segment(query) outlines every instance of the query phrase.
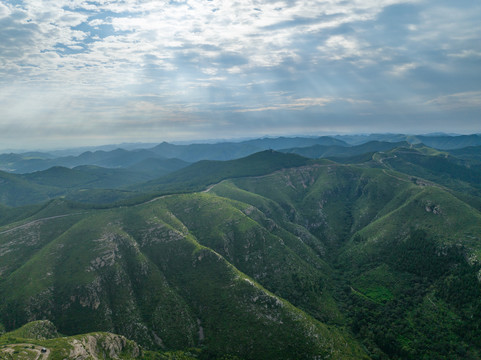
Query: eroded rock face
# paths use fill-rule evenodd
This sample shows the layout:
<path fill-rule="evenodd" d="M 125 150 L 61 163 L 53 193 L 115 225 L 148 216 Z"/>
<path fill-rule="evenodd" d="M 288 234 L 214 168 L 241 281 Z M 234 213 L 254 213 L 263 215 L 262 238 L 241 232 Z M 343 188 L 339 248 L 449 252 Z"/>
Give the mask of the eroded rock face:
<path fill-rule="evenodd" d="M 54 324 L 48 320 L 41 320 L 30 323 L 29 330 L 29 337 L 40 340 L 50 339 L 58 337 L 59 335 L 56 328 Z"/>
<path fill-rule="evenodd" d="M 125 357 L 132 358 L 140 358 L 141 354 L 141 351 L 138 345 L 134 342 L 129 340 L 122 336 L 111 334 L 93 334 L 85 336 L 80 339 L 74 339 L 70 344 L 73 348 L 70 352 L 68 359 L 76 360 L 93 359 L 121 359 Z"/>

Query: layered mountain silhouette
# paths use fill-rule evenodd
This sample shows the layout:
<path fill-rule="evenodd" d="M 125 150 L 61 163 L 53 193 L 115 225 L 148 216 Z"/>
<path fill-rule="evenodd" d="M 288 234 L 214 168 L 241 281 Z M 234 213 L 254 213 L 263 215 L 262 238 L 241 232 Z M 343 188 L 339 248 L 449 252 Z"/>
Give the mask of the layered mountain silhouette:
<path fill-rule="evenodd" d="M 409 142 L 370 141 L 360 145 L 326 145 L 311 144 L 258 152 L 236 160 L 202 160 L 158 177 L 145 179 L 146 173 L 130 168 L 104 168 L 92 165 L 71 168 L 57 166 L 44 171 L 25 174 L 2 173 L 0 245 L 0 330 L 12 331 L 32 321 L 49 320 L 60 334 L 85 338 L 85 334 L 94 333 L 97 355 L 112 342 L 127 344 L 115 356 L 126 359 L 140 345 L 145 359 L 175 354 L 193 358 L 285 359 L 314 358 L 358 359 L 443 358 L 480 358 L 481 288 L 479 281 L 481 245 L 480 173 L 476 147 L 447 151 Z M 29 344 L 51 344 L 33 341 L 31 333 L 15 332 L 0 337 L 0 344 L 11 345 L 14 339 L 28 338 Z"/>

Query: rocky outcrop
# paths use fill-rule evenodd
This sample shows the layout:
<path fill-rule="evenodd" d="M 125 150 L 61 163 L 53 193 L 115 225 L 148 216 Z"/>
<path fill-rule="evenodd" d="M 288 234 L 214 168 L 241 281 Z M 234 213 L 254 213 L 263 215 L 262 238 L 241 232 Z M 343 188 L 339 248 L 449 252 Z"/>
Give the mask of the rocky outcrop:
<path fill-rule="evenodd" d="M 94 334 L 89 334 L 77 339 L 72 340 L 69 344 L 73 347 L 70 353 L 68 359 L 76 360 L 93 359 L 110 359 L 137 358 L 141 358 L 141 350 L 135 342 L 129 340 L 122 336 L 108 333 L 98 333 Z"/>

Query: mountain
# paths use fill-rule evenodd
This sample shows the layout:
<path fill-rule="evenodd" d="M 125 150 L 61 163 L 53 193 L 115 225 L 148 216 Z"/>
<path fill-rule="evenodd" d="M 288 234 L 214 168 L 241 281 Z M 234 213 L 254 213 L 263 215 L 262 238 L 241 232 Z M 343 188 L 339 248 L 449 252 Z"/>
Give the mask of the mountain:
<path fill-rule="evenodd" d="M 97 166 L 86 165 L 76 167 L 72 169 L 63 167 L 56 166 L 43 171 L 20 175 L 20 177 L 28 181 L 39 185 L 52 186 L 65 189 L 83 189 L 96 188 L 113 189 L 125 187 L 129 185 L 149 180 L 152 177 L 144 174 L 143 172 L 124 169 L 118 169 L 104 168 Z"/>
<path fill-rule="evenodd" d="M 195 358 L 282 359 L 315 358 L 358 359 L 481 359 L 481 282 L 481 218 L 480 175 L 475 161 L 421 145 L 372 143 L 344 152 L 334 145 L 332 149 L 344 155 L 342 162 L 309 159 L 296 154 L 266 150 L 240 159 L 225 161 L 201 161 L 149 182 L 129 186 L 131 194 L 143 194 L 144 199 L 96 207 L 59 198 L 21 211 L 0 205 L 0 215 L 12 213 L 0 222 L 0 330 L 12 331 L 31 321 L 49 319 L 63 335 L 84 338 L 90 334 L 118 334 L 142 346 L 145 359 L 186 355 Z M 5 179 L 20 180 L 44 192 L 57 177 L 43 178 L 35 173 L 30 180 L 6 173 Z M 74 169 L 54 169 L 60 178 Z M 108 190 L 93 189 L 100 196 L 110 197 Z M 75 187 L 75 175 L 68 181 Z"/>
<path fill-rule="evenodd" d="M 388 142 L 400 142 L 407 141 L 413 137 L 405 134 L 392 134 L 388 133 L 382 134 L 377 134 L 366 134 L 344 135 L 336 135 L 331 137 L 345 142 L 351 146 L 361 145 L 362 144 L 373 141 Z"/>
<path fill-rule="evenodd" d="M 481 169 L 461 159 L 442 152 L 437 152 L 425 147 L 421 146 L 416 148 L 399 148 L 383 154 L 377 154 L 372 158 L 375 160 L 391 169 L 423 179 L 439 183 L 451 189 L 467 194 L 481 196 Z"/>
<path fill-rule="evenodd" d="M 371 153 L 390 150 L 400 147 L 409 147 L 409 145 L 406 141 L 400 142 L 389 142 L 371 141 L 366 143 L 349 147 L 345 146 L 331 145 L 333 146 L 316 145 L 305 147 L 285 149 L 281 149 L 280 152 L 292 153 L 311 158 L 330 158 L 336 160 L 343 157 L 351 157 Z"/>
<path fill-rule="evenodd" d="M 109 203 L 137 195 L 133 192 L 120 189 L 133 183 L 148 180 L 152 177 L 143 174 L 120 169 L 86 168 L 70 169 L 62 167 L 54 167 L 48 170 L 27 174 L 13 174 L 0 172 L 0 204 L 13 207 L 40 204 L 58 197 L 63 197 L 73 200 L 94 203 Z"/>
<path fill-rule="evenodd" d="M 131 150 L 139 150 L 148 149 L 153 147 L 157 145 L 157 143 L 123 143 L 119 144 L 114 144 L 95 146 L 87 146 L 74 148 L 51 150 L 47 153 L 50 154 L 54 157 L 77 156 L 83 153 L 87 152 L 104 151 L 106 152 L 118 149 Z"/>
<path fill-rule="evenodd" d="M 326 145 L 348 146 L 345 142 L 330 137 L 288 138 L 279 137 L 251 140 L 235 143 L 231 142 L 208 144 L 175 145 L 164 142 L 150 149 L 136 149 L 128 150 L 120 148 L 107 151 L 103 150 L 89 151 L 84 152 L 79 155 L 73 155 L 57 157 L 51 154 L 36 154 L 31 153 L 17 154 L 6 154 L 0 155 L 0 170 L 21 174 L 46 170 L 52 167 L 63 167 L 72 168 L 84 165 L 92 165 L 109 168 L 127 168 L 132 167 L 145 170 L 146 163 L 157 161 L 156 167 L 161 168 L 164 174 L 178 169 L 190 163 L 202 160 L 230 160 L 244 157 L 260 151 L 271 149 L 276 150 L 284 148 L 317 145 Z"/>
<path fill-rule="evenodd" d="M 214 355 L 226 353 L 246 358 L 284 358 L 322 356 L 331 353 L 337 358 L 363 358 L 363 351 L 343 328 L 326 325 L 265 288 L 254 278 L 242 272 L 206 242 L 202 229 L 214 229 L 207 223 L 198 221 L 199 215 L 214 224 L 218 222 L 211 212 L 220 213 L 237 227 L 218 230 L 212 241 L 235 241 L 229 252 L 244 248 L 243 261 L 253 266 L 254 276 L 269 272 L 267 285 L 275 290 L 279 287 L 293 296 L 300 291 L 299 296 L 315 291 L 311 286 L 322 286 L 323 262 L 306 246 L 302 245 L 294 234 L 281 231 L 278 235 L 270 234 L 269 227 L 273 225 L 268 219 L 254 220 L 261 214 L 250 210 L 250 206 L 212 195 L 203 193 L 168 197 L 133 207 L 98 211 L 74 211 L 54 215 L 62 206 L 58 203 L 49 206 L 28 222 L 10 227 L 0 234 L 2 273 L 0 292 L 4 300 L 0 309 L 2 323 L 9 329 L 34 318 L 49 318 L 67 335 L 97 331 L 109 331 L 121 334 L 150 348 L 181 349 L 201 345 Z M 329 316 L 334 306 L 326 293 L 327 309 L 322 302 L 312 300 L 308 305 Z M 182 213 L 196 215 L 189 219 L 197 222 L 191 224 L 179 218 Z M 261 261 L 262 253 L 270 257 Z"/>
<path fill-rule="evenodd" d="M 136 166 L 144 161 L 155 159 L 157 162 L 157 167 L 162 167 L 163 173 L 176 170 L 189 163 L 176 159 L 166 159 L 151 151 L 142 149 L 129 151 L 122 149 L 107 151 L 100 150 L 93 152 L 88 151 L 76 156 L 57 157 L 55 158 L 51 157 L 45 158 L 26 156 L 23 154 L 8 154 L 0 155 L 0 168 L 6 171 L 22 174 L 46 170 L 52 167 L 63 167 L 72 168 L 85 165 L 91 165 L 108 168 L 127 168 L 131 166 Z"/>
<path fill-rule="evenodd" d="M 370 134 L 368 135 L 338 135 L 332 137 L 345 142 L 352 146 L 353 145 L 360 145 L 371 141 L 392 142 L 398 142 L 405 141 L 411 144 L 419 144 L 421 143 L 427 146 L 438 149 L 443 150 L 459 149 L 470 146 L 481 146 L 481 134 L 463 135 L 443 135 L 439 134 L 421 135 L 391 134 Z"/>
<path fill-rule="evenodd" d="M 182 192 L 196 190 L 203 190 L 205 186 L 218 182 L 227 177 L 262 175 L 284 167 L 298 166 L 306 163 L 310 160 L 294 154 L 283 154 L 268 150 L 245 158 L 223 162 L 219 161 L 203 161 L 187 166 L 184 161 L 176 159 L 146 159 L 130 167 L 114 169 L 95 166 L 78 166 L 72 169 L 58 166 L 42 171 L 25 174 L 12 174 L 0 171 L 0 181 L 3 185 L 0 189 L 0 204 L 11 206 L 18 206 L 36 204 L 61 196 L 70 200 L 95 204 L 106 204 L 137 197 L 144 193 L 161 193 Z M 172 169 L 181 169 L 176 171 Z"/>
<path fill-rule="evenodd" d="M 296 154 L 285 154 L 271 150 L 265 150 L 240 159 L 225 161 L 220 161 L 206 160 L 198 162 L 162 177 L 133 187 L 130 189 L 140 189 L 144 191 L 155 192 L 153 191 L 162 192 L 202 190 L 207 186 L 228 178 L 248 176 L 261 176 L 283 168 L 306 165 L 310 160 Z"/>
<path fill-rule="evenodd" d="M 470 160 L 474 160 L 478 163 L 481 162 L 481 146 L 469 146 L 459 149 L 449 150 L 449 153 L 456 157 L 463 159 Z"/>
<path fill-rule="evenodd" d="M 33 183 L 21 178 L 20 176 L 0 171 L 0 204 L 12 206 L 19 206 L 44 202 L 51 198 L 56 197 L 61 195 L 61 190 L 53 186 L 47 185 L 41 185 Z"/>
<path fill-rule="evenodd" d="M 65 337 L 58 334 L 54 325 L 49 320 L 31 322 L 14 331 L 0 335 L 0 358 L 5 360 L 42 359 L 51 358 L 58 359 L 96 359 L 100 358 L 105 359 L 138 359 L 145 358 L 147 354 L 134 342 L 129 340 L 122 336 L 108 333 L 97 333 L 85 334 L 69 337 Z"/>
<path fill-rule="evenodd" d="M 450 136 L 446 135 L 442 136 L 417 136 L 420 142 L 428 146 L 433 148 L 445 150 L 454 149 L 458 149 L 470 146 L 481 146 L 481 135 L 477 134 L 473 134 L 471 135 L 466 135 Z"/>
<path fill-rule="evenodd" d="M 304 137 L 290 138 L 281 137 L 277 138 L 267 138 L 237 142 L 229 142 L 210 144 L 175 145 L 164 142 L 150 150 L 164 157 L 171 158 L 178 158 L 190 162 L 194 162 L 202 160 L 230 160 L 240 158 L 265 150 L 277 150 L 285 148 L 318 145 L 329 145 L 347 146 L 346 142 L 329 137 Z"/>
<path fill-rule="evenodd" d="M 151 178 L 156 178 L 170 173 L 183 168 L 191 164 L 182 160 L 174 158 L 165 159 L 155 158 L 147 158 L 125 168 L 131 171 L 136 172 L 147 175 Z"/>
<path fill-rule="evenodd" d="M 204 143 L 184 145 L 175 145 L 164 142 L 149 149 L 139 149 L 133 146 L 128 149 L 118 148 L 112 150 L 112 146 L 104 146 L 105 150 L 85 151 L 79 155 L 57 156 L 52 153 L 44 153 L 34 152 L 18 154 L 0 154 L 0 170 L 16 173 L 27 173 L 44 170 L 58 166 L 71 168 L 84 165 L 92 165 L 109 168 L 126 168 L 158 159 L 159 165 L 165 173 L 179 168 L 180 164 L 179 160 L 189 163 L 205 160 L 231 160 L 241 158 L 265 150 L 273 150 L 292 149 L 283 151 L 298 153 L 310 157 L 348 156 L 359 155 L 361 151 L 371 152 L 380 151 L 388 146 L 381 144 L 406 142 L 413 144 L 423 144 L 438 149 L 458 149 L 469 146 L 481 146 L 481 135 L 432 135 L 428 136 L 395 134 L 372 134 L 370 135 L 348 135 L 332 137 L 291 137 L 267 138 L 234 142 L 224 142 L 209 144 Z M 176 166 L 167 159 L 177 159 Z M 356 148 L 364 144 L 365 148 Z"/>
<path fill-rule="evenodd" d="M 478 279 L 481 232 L 481 213 L 439 185 L 415 180 L 408 176 L 390 170 L 332 164 L 322 166 L 292 169 L 255 179 L 234 179 L 215 186 L 211 191 L 217 194 L 248 203 L 266 213 L 273 213 L 266 204 L 275 202 L 288 219 L 302 226 L 317 239 L 323 239 L 324 258 L 334 267 L 333 278 L 338 280 L 333 295 L 352 330 L 375 358 L 434 358 L 438 357 L 459 358 L 479 358 L 480 340 L 477 330 L 481 313 L 481 289 Z"/>
<path fill-rule="evenodd" d="M 46 170 L 23 174 L 13 174 L 0 171 L 0 204 L 11 206 L 20 206 L 41 203 L 59 196 L 76 201 L 101 204 L 110 203 L 138 195 L 135 191 L 128 191 L 127 188 L 135 184 L 146 182 L 187 166 L 186 162 L 176 159 L 167 159 L 149 158 L 126 168 L 106 168 L 90 165 L 78 166 L 72 169 L 60 166 L 55 166 Z"/>

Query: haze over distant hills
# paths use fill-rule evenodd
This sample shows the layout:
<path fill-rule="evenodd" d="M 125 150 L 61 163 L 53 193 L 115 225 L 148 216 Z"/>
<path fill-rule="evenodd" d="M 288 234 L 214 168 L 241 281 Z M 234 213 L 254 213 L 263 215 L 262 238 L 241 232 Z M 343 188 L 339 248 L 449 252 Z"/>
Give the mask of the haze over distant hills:
<path fill-rule="evenodd" d="M 90 151 L 77 156 L 57 157 L 51 154 L 2 154 L 0 160 L 11 172 L 0 172 L 0 299 L 0 356 L 17 343 L 33 344 L 33 349 L 44 347 L 66 358 L 75 358 L 70 348 L 106 358 L 168 359 L 176 356 L 188 359 L 294 359 L 303 358 L 370 359 L 415 359 L 424 358 L 481 359 L 481 284 L 481 136 L 411 136 L 390 134 L 349 137 L 272 138 L 214 144 L 173 145 L 164 142 L 148 149 L 121 149 Z M 15 174 L 13 170 L 27 167 L 52 166 L 42 170 Z"/>
<path fill-rule="evenodd" d="M 355 135 L 311 137 L 287 137 L 255 139 L 236 142 L 200 143 L 177 145 L 164 142 L 156 145 L 150 144 L 125 144 L 125 148 L 114 145 L 101 146 L 75 155 L 64 156 L 65 153 L 77 153 L 81 149 L 49 152 L 4 153 L 0 155 L 0 170 L 18 173 L 24 173 L 45 170 L 53 166 L 62 166 L 71 168 L 82 165 L 93 165 L 114 168 L 126 168 L 147 159 L 157 159 L 176 158 L 188 162 L 195 162 L 201 160 L 229 160 L 246 156 L 267 149 L 288 151 L 293 148 L 305 148 L 311 146 L 338 146 L 342 147 L 362 145 L 374 141 L 391 143 L 404 141 L 413 144 L 421 143 L 434 148 L 445 150 L 459 149 L 464 147 L 481 145 L 481 135 L 432 135 L 373 134 L 369 135 Z"/>
<path fill-rule="evenodd" d="M 481 146 L 481 135 L 460 135 L 456 136 L 440 135 L 421 136 L 394 134 L 374 134 L 337 137 L 322 137 L 266 138 L 232 142 L 175 145 L 164 142 L 148 149 L 123 149 L 86 151 L 77 156 L 56 156 L 49 153 L 0 154 L 0 176 L 3 180 L 4 185 L 0 192 L 4 204 L 16 206 L 35 203 L 60 196 L 83 202 L 107 203 L 135 197 L 146 191 L 155 191 L 154 183 L 164 183 L 162 191 L 175 191 L 186 186 L 190 189 L 198 189 L 197 185 L 181 184 L 174 179 L 185 178 L 179 170 L 199 160 L 209 161 L 232 160 L 253 154 L 267 149 L 271 149 L 286 153 L 293 153 L 310 158 L 328 158 L 339 162 L 363 160 L 372 153 L 390 150 L 400 147 L 422 147 L 421 141 L 429 143 L 432 148 L 443 149 L 462 159 L 469 158 L 473 160 L 477 158 L 476 145 Z M 196 168 L 214 166 L 207 163 L 194 166 L 185 170 L 192 184 L 199 184 L 199 180 Z M 210 176 L 202 175 L 207 185 Z"/>

